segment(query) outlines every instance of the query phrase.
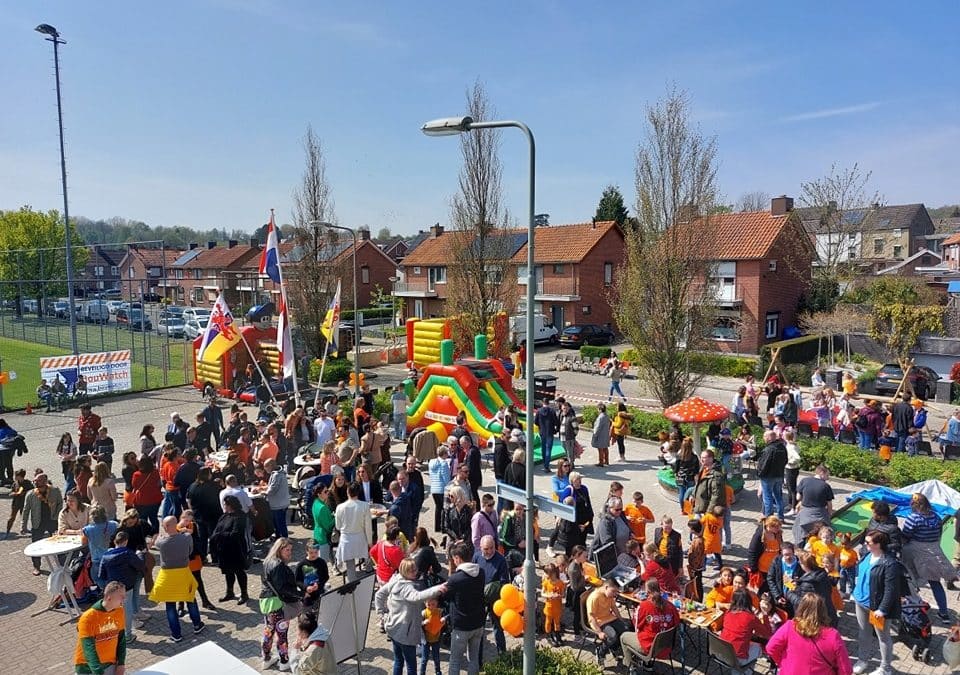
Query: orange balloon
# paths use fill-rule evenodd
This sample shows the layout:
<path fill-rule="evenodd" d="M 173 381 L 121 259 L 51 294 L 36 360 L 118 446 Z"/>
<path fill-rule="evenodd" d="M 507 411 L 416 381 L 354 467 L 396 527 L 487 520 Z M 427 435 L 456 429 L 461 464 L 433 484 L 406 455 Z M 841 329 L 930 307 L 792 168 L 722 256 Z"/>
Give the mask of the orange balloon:
<path fill-rule="evenodd" d="M 508 608 L 506 604 L 502 599 L 499 599 L 494 602 L 493 607 L 494 614 L 499 617 L 503 615 L 503 614 Z"/>
<path fill-rule="evenodd" d="M 518 591 L 515 599 L 514 600 L 513 604 L 509 605 L 510 608 L 521 614 L 524 612 L 525 606 L 525 600 L 522 594 Z"/>
<path fill-rule="evenodd" d="M 515 637 L 523 631 L 523 619 L 517 612 L 511 609 L 507 609 L 501 617 L 501 627 Z"/>
<path fill-rule="evenodd" d="M 513 607 L 517 604 L 518 598 L 522 604 L 522 597 L 517 587 L 511 584 L 506 584 L 501 587 L 500 595 L 500 599 L 503 600 L 507 607 Z"/>

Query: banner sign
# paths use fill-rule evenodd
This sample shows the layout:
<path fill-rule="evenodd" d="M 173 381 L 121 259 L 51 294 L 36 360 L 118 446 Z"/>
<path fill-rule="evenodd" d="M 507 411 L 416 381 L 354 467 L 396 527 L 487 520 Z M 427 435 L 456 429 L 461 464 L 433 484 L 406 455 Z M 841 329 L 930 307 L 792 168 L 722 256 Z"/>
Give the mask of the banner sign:
<path fill-rule="evenodd" d="M 132 390 L 131 355 L 129 350 L 89 354 L 40 358 L 41 378 L 51 382 L 55 377 L 63 380 L 69 392 L 72 390 L 80 374 L 87 380 L 87 393 L 91 395 Z"/>

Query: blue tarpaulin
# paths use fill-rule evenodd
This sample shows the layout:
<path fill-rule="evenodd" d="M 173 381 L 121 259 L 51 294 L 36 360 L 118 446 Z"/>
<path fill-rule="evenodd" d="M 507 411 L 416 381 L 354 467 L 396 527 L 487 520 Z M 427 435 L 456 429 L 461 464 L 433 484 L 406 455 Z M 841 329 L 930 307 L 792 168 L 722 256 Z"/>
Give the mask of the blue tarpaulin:
<path fill-rule="evenodd" d="M 948 281 L 947 293 L 956 293 L 960 294 L 960 281 Z"/>
<path fill-rule="evenodd" d="M 884 487 L 878 487 L 853 493 L 847 497 L 847 501 L 858 499 L 873 501 L 883 501 L 889 504 L 894 514 L 899 517 L 905 518 L 911 514 L 910 502 L 914 492 L 920 492 L 926 495 L 933 509 L 942 520 L 958 511 L 957 506 L 943 502 L 954 502 L 950 488 L 939 481 L 923 481 L 925 482 L 904 488 L 899 491 Z M 923 489 L 927 483 L 931 483 L 930 489 Z M 932 490 L 941 486 L 947 490 Z M 937 499 L 938 494 L 945 498 Z"/>

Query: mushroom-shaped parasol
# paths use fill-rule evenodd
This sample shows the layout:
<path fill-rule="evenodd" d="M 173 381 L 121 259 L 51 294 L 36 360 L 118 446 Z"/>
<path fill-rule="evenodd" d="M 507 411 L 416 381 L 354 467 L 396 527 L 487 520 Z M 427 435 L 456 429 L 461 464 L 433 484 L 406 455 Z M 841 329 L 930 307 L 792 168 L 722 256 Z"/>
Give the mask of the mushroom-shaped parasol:
<path fill-rule="evenodd" d="M 725 420 L 731 415 L 729 409 L 722 405 L 710 402 L 700 396 L 693 396 L 665 409 L 663 414 L 669 420 L 681 423 L 691 423 L 693 427 L 693 437 L 694 451 L 699 455 L 701 446 L 699 424 Z"/>

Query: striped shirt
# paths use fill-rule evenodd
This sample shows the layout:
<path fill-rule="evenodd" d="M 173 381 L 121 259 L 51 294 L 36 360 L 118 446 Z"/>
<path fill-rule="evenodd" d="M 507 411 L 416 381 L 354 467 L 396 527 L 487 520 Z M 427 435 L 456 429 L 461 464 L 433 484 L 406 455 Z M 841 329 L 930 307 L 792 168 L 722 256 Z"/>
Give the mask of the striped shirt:
<path fill-rule="evenodd" d="M 941 535 L 942 520 L 934 513 L 925 515 L 918 513 L 911 513 L 905 520 L 902 531 L 905 536 L 911 540 L 921 542 L 939 542 Z"/>

